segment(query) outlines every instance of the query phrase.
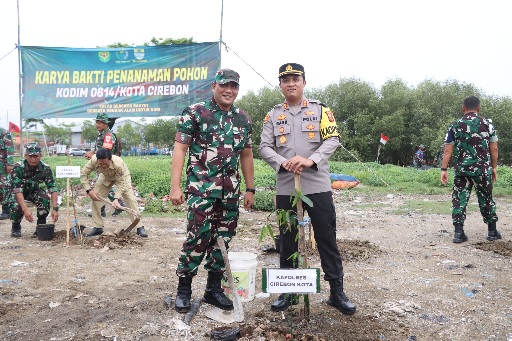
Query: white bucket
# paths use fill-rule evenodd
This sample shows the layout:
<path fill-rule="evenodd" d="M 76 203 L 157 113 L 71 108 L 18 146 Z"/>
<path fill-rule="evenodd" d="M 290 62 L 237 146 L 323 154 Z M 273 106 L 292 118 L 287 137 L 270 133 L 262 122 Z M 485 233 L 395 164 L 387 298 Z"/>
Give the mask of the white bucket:
<path fill-rule="evenodd" d="M 254 299 L 257 262 L 257 255 L 249 252 L 228 252 L 228 256 L 234 284 L 242 302 L 247 302 Z M 224 277 L 221 284 L 224 289 L 227 296 L 231 299 L 231 290 L 225 273 Z"/>

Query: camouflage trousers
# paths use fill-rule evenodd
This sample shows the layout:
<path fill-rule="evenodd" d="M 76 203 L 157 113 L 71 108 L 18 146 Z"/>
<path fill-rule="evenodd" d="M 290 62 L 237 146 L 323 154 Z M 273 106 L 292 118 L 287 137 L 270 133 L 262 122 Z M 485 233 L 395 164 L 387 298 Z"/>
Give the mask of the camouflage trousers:
<path fill-rule="evenodd" d="M 498 221 L 498 218 L 496 214 L 496 206 L 492 194 L 492 179 L 491 175 L 475 176 L 476 177 L 462 176 L 455 176 L 452 194 L 452 219 L 454 225 L 463 225 L 466 218 L 466 208 L 473 188 L 474 186 L 477 197 L 480 210 L 483 220 L 486 224 Z"/>
<path fill-rule="evenodd" d="M 195 196 L 189 196 L 187 200 L 188 208 L 188 215 L 187 238 L 183 245 L 181 254 L 176 272 L 179 277 L 186 274 L 195 276 L 202 261 L 206 256 L 206 262 L 203 267 L 208 271 L 223 271 L 225 268 L 225 263 L 220 248 L 215 245 L 218 237 L 222 237 L 226 243 L 226 247 L 228 250 L 228 244 L 235 235 L 239 214 L 239 204 L 238 199 L 229 199 L 203 198 Z"/>
<path fill-rule="evenodd" d="M 24 197 L 25 201 L 29 201 L 35 204 L 37 208 L 37 215 L 38 221 L 44 220 L 48 216 L 50 209 L 51 199 L 49 194 L 45 191 L 41 189 L 31 192 L 23 192 Z M 8 202 L 10 210 L 10 220 L 14 223 L 20 223 L 24 215 L 22 209 L 15 197 L 14 193 L 8 197 Z"/>
<path fill-rule="evenodd" d="M 7 198 L 11 188 L 10 181 L 10 176 L 7 171 L 7 161 L 4 159 L 0 159 L 0 205 L 4 203 L 4 202 Z"/>

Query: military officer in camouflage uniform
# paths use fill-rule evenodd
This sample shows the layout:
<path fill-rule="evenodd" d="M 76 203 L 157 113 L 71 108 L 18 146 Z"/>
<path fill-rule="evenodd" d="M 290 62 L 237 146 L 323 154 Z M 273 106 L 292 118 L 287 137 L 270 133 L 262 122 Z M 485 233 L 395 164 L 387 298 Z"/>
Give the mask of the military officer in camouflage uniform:
<path fill-rule="evenodd" d="M 14 146 L 12 137 L 9 131 L 5 129 L 0 127 L 0 202 L 2 206 L 2 212 L 0 216 L 0 220 L 9 219 L 9 209 L 8 205 L 6 201 L 7 196 L 10 190 L 10 175 L 14 162 Z"/>
<path fill-rule="evenodd" d="M 293 210 L 290 195 L 295 192 L 294 173 L 301 174 L 301 190 L 312 202 L 314 206 L 303 205 L 311 218 L 325 280 L 330 281 L 330 297 L 327 303 L 346 314 L 353 314 L 357 309 L 345 295 L 343 287 L 343 272 L 342 259 L 336 243 L 336 214 L 333 202 L 328 160 L 340 144 L 340 138 L 334 116 L 330 109 L 318 101 L 305 98 L 303 92 L 306 84 L 304 66 L 294 63 L 288 63 L 280 66 L 278 78 L 281 90 L 286 102 L 276 105 L 265 117 L 258 154 L 277 172 L 276 195 L 276 208 L 289 211 Z M 298 264 L 294 263 L 289 257 L 299 249 L 296 239 L 297 230 L 292 230 L 281 227 L 280 268 L 296 268 Z M 287 309 L 289 305 L 298 303 L 298 297 L 282 293 L 270 308 L 274 311 L 282 311 Z"/>
<path fill-rule="evenodd" d="M 453 151 L 455 150 L 455 157 L 454 166 L 455 170 L 452 197 L 452 218 L 455 229 L 453 243 L 461 243 L 468 240 L 463 228 L 466 215 L 466 209 L 473 186 L 475 188 L 481 215 L 488 228 L 487 240 L 492 241 L 503 238 L 495 226 L 498 219 L 496 212 L 496 205 L 492 196 L 493 183 L 497 180 L 498 138 L 491 120 L 478 115 L 481 109 L 479 99 L 473 95 L 465 99 L 462 107 L 463 116 L 450 124 L 446 136 L 444 153 L 441 168 L 441 181 L 445 186 L 448 181 L 447 167 Z"/>
<path fill-rule="evenodd" d="M 87 152 L 84 156 L 88 159 L 92 157 L 98 149 L 103 148 L 109 149 L 113 155 L 119 156 L 116 147 L 116 136 L 113 132 L 108 126 L 108 121 L 109 119 L 107 113 L 98 113 L 96 117 L 96 126 L 98 133 L 95 144 L 95 150 Z"/>
<path fill-rule="evenodd" d="M 120 152 L 117 148 L 117 137 L 114 132 L 110 129 L 108 124 L 109 118 L 106 113 L 98 113 L 96 117 L 96 126 L 98 133 L 95 144 L 95 148 L 94 151 L 89 151 L 83 156 L 90 160 L 94 153 L 101 148 L 105 148 L 111 151 L 112 155 L 121 156 Z M 112 189 L 108 194 L 108 198 L 112 201 L 114 201 L 114 192 Z M 105 205 L 101 206 L 101 216 L 106 218 Z M 123 212 L 117 208 L 112 215 L 115 216 Z M 126 207 L 122 199 L 118 199 L 121 206 Z"/>
<path fill-rule="evenodd" d="M 95 226 L 93 229 L 86 237 L 101 235 L 103 232 L 104 222 L 100 212 L 103 203 L 97 196 L 105 197 L 115 184 L 115 198 L 111 205 L 115 208 L 120 206 L 119 199 L 124 198 L 129 208 L 134 211 L 138 212 L 138 205 L 133 191 L 130 172 L 123 160 L 119 157 L 111 154 L 110 150 L 106 148 L 100 148 L 91 158 L 81 171 L 81 181 L 87 194 L 92 200 L 92 214 Z M 99 174 L 93 190 L 89 183 L 89 175 L 94 171 Z M 139 226 L 136 231 L 142 238 L 147 236 L 144 226 Z M 135 220 L 135 215 L 128 213 L 132 222 Z"/>
<path fill-rule="evenodd" d="M 213 97 L 203 102 L 192 105 L 185 109 L 180 119 L 173 152 L 170 199 L 175 206 L 185 202 L 184 194 L 180 187 L 181 177 L 187 150 L 189 158 L 186 170 L 187 179 L 185 191 L 187 195 L 188 215 L 187 239 L 184 243 L 176 272 L 179 278 L 175 309 L 179 312 L 187 312 L 190 308 L 192 278 L 197 274 L 201 261 L 206 257 L 204 268 L 209 272 L 203 301 L 225 310 L 233 310 L 233 303 L 225 295 L 221 285 L 225 264 L 222 254 L 216 243 L 225 241 L 227 249 L 229 241 L 235 236 L 239 212 L 240 184 L 239 163 L 241 167 L 247 191 L 244 196 L 244 206 L 247 210 L 254 202 L 254 171 L 252 147 L 252 124 L 248 114 L 233 105 L 239 90 L 239 74 L 233 70 L 221 69 L 216 74 L 212 87 Z"/>
<path fill-rule="evenodd" d="M 12 222 L 11 236 L 16 238 L 21 237 L 21 221 L 23 217 L 29 222 L 33 222 L 33 216 L 25 201 L 33 202 L 37 207 L 37 224 L 42 225 L 46 224 L 46 219 L 50 211 L 50 199 L 53 207 L 51 215 L 53 221 L 57 223 L 58 217 L 58 204 L 57 202 L 58 192 L 51 168 L 46 164 L 41 161 L 41 147 L 36 144 L 31 144 L 26 147 L 24 160 L 15 164 L 11 173 L 11 181 L 12 191 L 9 196 L 8 201 L 10 209 L 10 218 Z M 42 183 L 46 185 L 46 190 L 39 188 Z"/>

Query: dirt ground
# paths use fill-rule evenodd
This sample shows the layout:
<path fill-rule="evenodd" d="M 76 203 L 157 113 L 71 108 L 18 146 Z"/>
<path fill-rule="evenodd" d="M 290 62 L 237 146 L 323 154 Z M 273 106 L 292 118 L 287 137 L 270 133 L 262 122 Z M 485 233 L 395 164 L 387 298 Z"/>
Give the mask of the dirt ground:
<path fill-rule="evenodd" d="M 298 340 L 512 340 L 512 241 L 512 204 L 505 198 L 497 198 L 499 219 L 498 228 L 504 237 L 501 241 L 486 242 L 486 228 L 478 212 L 469 213 L 465 227 L 470 241 L 462 244 L 452 244 L 452 227 L 449 215 L 427 214 L 413 210 L 396 214 L 397 210 L 410 200 L 439 201 L 449 205 L 450 196 L 403 196 L 395 194 L 368 196 L 339 192 L 334 195 L 338 216 L 338 242 L 344 258 L 345 290 L 351 301 L 357 305 L 357 312 L 350 316 L 344 315 L 326 304 L 330 287 L 322 280 L 321 294 L 310 294 L 311 307 L 310 320 L 305 321 L 302 302 L 291 312 L 277 313 L 270 311 L 270 304 L 278 295 L 262 295 L 261 290 L 261 267 L 278 267 L 278 255 L 272 248 L 271 240 L 258 244 L 258 236 L 263 223 L 274 219 L 264 212 L 242 212 L 237 236 L 230 245 L 230 250 L 257 253 L 256 298 L 243 304 L 245 319 L 243 323 L 222 324 L 205 316 L 210 305 L 202 304 L 188 326 L 183 321 L 184 315 L 173 311 L 177 282 L 175 270 L 185 230 L 185 219 L 176 218 L 141 218 L 150 237 L 140 238 L 133 233 L 124 237 L 116 237 L 115 232 L 129 224 L 126 213 L 112 218 L 112 208 L 107 208 L 106 233 L 100 237 L 87 238 L 82 246 L 71 231 L 70 243 L 66 246 L 67 230 L 66 210 L 61 208 L 61 220 L 57 223 L 55 239 L 43 242 L 31 236 L 36 225 L 22 222 L 22 239 L 10 238 L 10 221 L 0 221 L 0 340 L 209 340 L 212 331 L 239 327 L 241 340 L 285 340 L 287 334 Z M 193 282 L 193 299 L 202 297 L 207 273 L 202 267 Z M 307 261 L 311 267 L 320 267 L 317 250 L 310 250 Z M 79 208 L 80 223 L 92 227 L 92 220 Z"/>

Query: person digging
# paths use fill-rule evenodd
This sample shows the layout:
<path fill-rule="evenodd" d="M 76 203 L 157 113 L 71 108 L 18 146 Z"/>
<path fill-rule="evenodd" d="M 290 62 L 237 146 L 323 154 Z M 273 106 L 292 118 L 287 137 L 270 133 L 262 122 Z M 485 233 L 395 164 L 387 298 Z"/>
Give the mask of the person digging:
<path fill-rule="evenodd" d="M 115 199 L 112 203 L 113 208 L 120 208 L 119 198 L 124 198 L 126 204 L 129 209 L 134 212 L 138 212 L 138 205 L 133 190 L 131 182 L 131 176 L 127 166 L 121 158 L 112 154 L 110 150 L 105 148 L 100 148 L 91 158 L 81 171 L 81 181 L 85 189 L 87 194 L 92 200 L 92 210 L 94 223 L 94 227 L 90 233 L 86 234 L 87 237 L 103 234 L 103 230 L 104 222 L 100 212 L 102 204 L 100 197 L 105 197 L 115 184 Z M 94 189 L 90 187 L 89 180 L 89 175 L 94 171 L 99 174 Z M 141 237 L 148 237 L 146 232 L 144 226 L 138 226 L 136 232 Z M 128 211 L 132 223 L 136 219 L 135 215 Z"/>

